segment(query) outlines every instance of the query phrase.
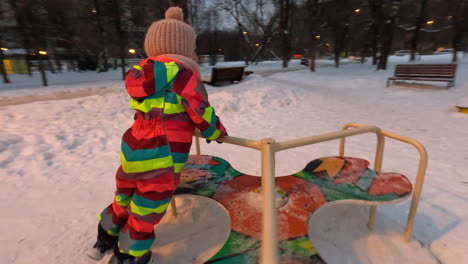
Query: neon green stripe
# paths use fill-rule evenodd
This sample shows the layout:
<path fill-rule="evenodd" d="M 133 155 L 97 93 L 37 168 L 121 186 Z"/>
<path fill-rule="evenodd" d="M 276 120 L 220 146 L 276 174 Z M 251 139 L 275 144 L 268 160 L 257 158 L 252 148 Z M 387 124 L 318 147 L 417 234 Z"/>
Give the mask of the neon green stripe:
<path fill-rule="evenodd" d="M 164 98 L 145 99 L 145 100 L 141 102 L 141 103 L 136 100 L 132 98 L 130 100 L 130 105 L 132 109 L 139 110 L 146 113 L 150 111 L 154 108 L 163 108 L 164 104 Z"/>
<path fill-rule="evenodd" d="M 142 70 L 142 67 L 138 65 L 135 65 L 132 67 L 138 70 Z"/>
<path fill-rule="evenodd" d="M 174 163 L 174 172 L 176 173 L 180 173 L 181 169 L 184 165 L 186 163 Z"/>
<path fill-rule="evenodd" d="M 132 201 L 130 204 L 131 212 L 137 214 L 141 216 L 145 216 L 150 214 L 153 213 L 161 214 L 162 213 L 166 210 L 169 204 L 169 202 L 163 204 L 156 208 L 148 208 L 140 206 L 138 206 Z"/>
<path fill-rule="evenodd" d="M 203 119 L 207 121 L 209 123 L 211 123 L 213 113 L 213 109 L 212 107 L 209 107 L 205 108 L 205 111 L 202 117 L 203 117 Z"/>
<path fill-rule="evenodd" d="M 128 206 L 131 201 L 131 197 L 126 196 L 121 194 L 117 194 L 115 197 L 115 199 L 118 205 L 122 206 L 123 207 L 124 207 Z"/>
<path fill-rule="evenodd" d="M 117 236 L 120 234 L 117 232 L 115 232 L 110 229 L 106 231 L 110 236 Z"/>
<path fill-rule="evenodd" d="M 174 62 L 168 62 L 170 63 L 165 63 L 167 79 L 167 82 L 170 82 L 177 74 L 179 70 L 179 69 L 176 63 Z"/>
<path fill-rule="evenodd" d="M 120 157 L 121 155 L 122 168 L 124 172 L 129 173 L 144 172 L 153 170 L 158 169 L 171 167 L 173 164 L 172 156 L 141 161 L 128 162 L 122 152 L 121 151 Z"/>
<path fill-rule="evenodd" d="M 216 129 L 214 133 L 209 137 L 207 139 L 211 140 L 215 140 L 219 137 L 221 132 L 219 131 L 221 130 Z"/>
<path fill-rule="evenodd" d="M 148 250 L 137 251 L 135 250 L 129 250 L 129 252 L 128 253 L 133 256 L 135 257 L 139 257 L 145 254 Z M 122 251 L 121 251 L 121 253 L 127 253 Z"/>
<path fill-rule="evenodd" d="M 180 103 L 174 104 L 166 102 L 164 110 L 165 115 L 166 114 L 172 114 L 181 113 L 185 112 L 185 108 Z"/>

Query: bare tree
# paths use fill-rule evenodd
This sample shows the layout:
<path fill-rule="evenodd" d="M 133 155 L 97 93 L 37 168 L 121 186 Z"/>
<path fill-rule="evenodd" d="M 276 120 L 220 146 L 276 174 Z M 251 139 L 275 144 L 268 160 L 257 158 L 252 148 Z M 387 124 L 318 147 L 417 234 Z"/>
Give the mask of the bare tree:
<path fill-rule="evenodd" d="M 20 36 L 23 47 L 27 52 L 25 53 L 30 53 L 30 45 L 29 36 L 26 31 L 26 27 L 23 19 L 21 15 L 20 14 L 19 8 L 16 0 L 9 0 L 8 2 L 15 15 L 15 18 L 19 35 Z M 31 64 L 28 56 L 26 55 L 25 60 L 26 58 L 26 63 L 28 75 L 32 77 L 31 68 Z"/>
<path fill-rule="evenodd" d="M 253 1 L 241 0 L 216 0 L 215 3 L 217 7 L 231 15 L 237 26 L 239 33 L 244 36 L 244 40 L 248 46 L 251 52 L 248 57 L 247 61 L 256 61 L 260 54 L 265 50 L 270 50 L 267 46 L 273 37 L 278 34 L 278 30 L 277 24 L 279 16 L 279 10 L 274 7 L 278 6 L 271 0 L 257 0 Z"/>
<path fill-rule="evenodd" d="M 450 1 L 451 6 L 454 10 L 453 23 L 453 34 L 452 41 L 453 53 L 452 62 L 457 62 L 457 52 L 462 49 L 462 41 L 463 37 L 467 30 L 467 22 L 466 17 L 468 14 L 468 0 L 463 0 L 461 1 Z"/>
<path fill-rule="evenodd" d="M 308 57 L 309 57 L 309 68 L 311 71 L 315 71 L 315 63 L 317 51 L 317 47 L 319 46 L 320 33 L 327 23 L 323 23 L 323 19 L 321 15 L 321 9 L 319 0 L 306 0 L 305 3 L 306 13 L 307 15 L 305 19 L 305 23 L 307 24 L 308 34 L 306 34 L 306 37 L 309 41 L 310 45 Z"/>
<path fill-rule="evenodd" d="M 415 56 L 417 51 L 420 34 L 420 30 L 425 20 L 425 17 L 427 5 L 429 0 L 419 0 L 418 4 L 419 8 L 417 15 L 416 22 L 412 34 L 411 48 L 411 52 L 410 61 L 414 61 L 415 60 Z"/>
<path fill-rule="evenodd" d="M 387 3 L 383 6 L 386 10 L 385 23 L 383 23 L 381 36 L 380 41 L 380 53 L 379 62 L 376 70 L 386 70 L 387 66 L 388 57 L 390 53 L 392 46 L 394 34 L 394 30 L 396 25 L 396 22 L 398 15 L 400 5 L 400 1 L 392 1 L 394 2 Z"/>
<path fill-rule="evenodd" d="M 292 1 L 288 0 L 279 0 L 280 26 L 280 33 L 282 52 L 282 67 L 287 69 L 291 54 L 291 39 L 290 34 L 291 30 L 290 23 L 290 18 L 292 7 Z"/>
<path fill-rule="evenodd" d="M 94 10 L 91 12 L 94 12 L 97 25 L 99 32 L 102 37 L 100 39 L 102 51 L 100 53 L 101 56 L 103 61 L 102 65 L 99 65 L 100 71 L 102 71 L 107 72 L 109 67 L 107 57 L 107 44 L 106 46 L 105 42 L 107 39 L 107 33 L 105 29 L 104 28 L 102 20 L 103 19 L 101 11 L 101 6 L 99 2 L 99 0 L 94 0 Z"/>
<path fill-rule="evenodd" d="M 119 44 L 119 56 L 121 60 L 122 78 L 124 81 L 126 72 L 125 67 L 125 46 L 123 33 L 121 25 L 121 20 L 120 9 L 119 0 L 112 0 L 112 6 L 114 21 L 115 28 L 117 32 Z"/>

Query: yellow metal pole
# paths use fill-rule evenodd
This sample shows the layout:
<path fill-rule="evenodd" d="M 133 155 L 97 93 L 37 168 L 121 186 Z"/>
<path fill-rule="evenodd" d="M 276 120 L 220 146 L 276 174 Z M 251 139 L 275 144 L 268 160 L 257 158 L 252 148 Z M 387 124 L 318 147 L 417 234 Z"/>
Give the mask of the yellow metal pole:
<path fill-rule="evenodd" d="M 407 222 L 404 235 L 405 240 L 409 241 L 411 238 L 417 210 L 421 194 L 428 162 L 428 155 L 426 150 L 422 144 L 414 139 L 386 131 L 381 131 L 382 135 L 399 141 L 407 143 L 414 146 L 418 150 L 420 157 L 416 179 L 414 185 L 413 194 L 411 202 L 410 210 L 408 214 Z M 347 123 L 343 128 L 344 130 L 350 127 L 354 127 L 357 128 L 364 126 L 359 124 L 353 123 Z M 343 155 L 344 151 L 344 138 L 342 138 L 340 142 L 340 155 Z M 371 215 L 376 213 L 372 211 L 372 206 L 370 214 Z M 383 154 L 383 146 L 382 148 L 382 156 Z M 376 161 L 376 165 L 378 164 Z"/>
<path fill-rule="evenodd" d="M 175 200 L 175 196 L 172 196 L 170 204 L 171 206 L 171 211 L 173 216 L 177 216 L 177 213 Z"/>
<path fill-rule="evenodd" d="M 199 137 L 196 136 L 195 139 L 195 145 L 196 151 L 196 155 L 200 155 L 201 153 L 200 146 L 200 142 Z"/>
<path fill-rule="evenodd" d="M 364 126 L 351 130 L 341 131 L 337 131 L 325 134 L 292 140 L 276 143 L 275 150 L 276 152 L 287 149 L 313 144 L 321 142 L 328 141 L 341 138 L 370 132 L 377 133 L 380 131 L 380 128 L 373 126 Z"/>
<path fill-rule="evenodd" d="M 421 194 L 428 162 L 428 155 L 426 150 L 423 145 L 419 142 L 411 138 L 405 137 L 400 135 L 385 131 L 385 136 L 401 141 L 405 142 L 414 146 L 418 150 L 420 157 L 418 169 L 414 185 L 413 194 L 411 202 L 410 210 L 408 214 L 407 222 L 404 235 L 405 240 L 408 241 L 411 239 L 413 228 L 418 206 Z"/>
<path fill-rule="evenodd" d="M 377 173 L 381 171 L 383 159 L 384 143 L 384 136 L 381 130 L 377 130 L 373 132 L 375 132 L 377 136 L 377 142 L 375 160 L 374 165 L 374 169 Z M 373 205 L 370 207 L 368 223 L 367 225 L 370 230 L 373 230 L 375 227 L 375 223 L 377 208 L 377 206 Z M 339 156 L 344 156 L 345 144 L 345 139 L 343 136 L 340 140 L 339 152 Z M 350 123 L 345 125 L 341 130 L 346 130 L 352 127 L 355 128 L 360 127 L 364 127 L 363 125 L 355 124 Z"/>
<path fill-rule="evenodd" d="M 250 148 L 260 150 L 261 146 L 261 142 L 259 141 L 252 140 L 240 138 L 230 136 L 226 136 L 221 139 L 216 140 L 218 141 L 234 145 L 236 145 Z M 194 136 L 199 138 L 202 137 L 200 132 L 199 131 L 195 131 Z"/>
<path fill-rule="evenodd" d="M 278 256 L 278 236 L 277 215 L 275 203 L 275 153 L 274 149 L 275 139 L 267 138 L 261 141 L 261 150 L 262 166 L 261 170 L 262 176 L 262 191 L 264 199 L 263 217 L 262 242 L 261 253 L 262 251 L 261 260 L 261 264 L 278 264 L 279 261 Z"/>

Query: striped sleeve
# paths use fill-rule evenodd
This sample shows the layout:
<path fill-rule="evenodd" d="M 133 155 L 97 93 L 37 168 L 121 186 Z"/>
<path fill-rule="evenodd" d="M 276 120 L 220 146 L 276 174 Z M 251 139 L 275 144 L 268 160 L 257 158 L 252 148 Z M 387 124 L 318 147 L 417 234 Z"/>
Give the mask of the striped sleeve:
<path fill-rule="evenodd" d="M 182 93 L 183 100 L 183 104 L 189 117 L 200 131 L 203 137 L 212 140 L 220 139 L 227 135 L 226 130 L 215 112 L 215 110 L 209 103 L 207 93 L 203 84 L 193 73 L 186 84 Z"/>

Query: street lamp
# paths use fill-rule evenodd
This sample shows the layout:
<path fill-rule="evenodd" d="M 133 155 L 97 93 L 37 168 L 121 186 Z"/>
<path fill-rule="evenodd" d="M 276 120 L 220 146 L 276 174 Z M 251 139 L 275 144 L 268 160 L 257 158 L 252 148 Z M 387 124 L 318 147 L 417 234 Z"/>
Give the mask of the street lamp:
<path fill-rule="evenodd" d="M 136 50 L 134 49 L 129 49 L 128 52 L 132 54 L 135 54 L 136 52 Z"/>
<path fill-rule="evenodd" d="M 249 33 L 247 31 L 243 31 L 243 34 L 246 35 Z"/>
<path fill-rule="evenodd" d="M 257 47 L 259 47 L 261 45 L 257 43 L 257 44 L 254 45 Z"/>
<path fill-rule="evenodd" d="M 317 39 L 320 39 L 321 37 L 322 36 L 318 35 L 314 37 Z"/>
<path fill-rule="evenodd" d="M 94 8 L 92 8 L 91 11 L 93 13 L 97 13 L 97 10 Z"/>
<path fill-rule="evenodd" d="M 429 25 L 433 24 L 436 22 L 432 20 L 425 22 Z"/>
<path fill-rule="evenodd" d="M 361 9 L 355 9 L 354 12 L 356 13 L 360 13 L 361 11 Z"/>
<path fill-rule="evenodd" d="M 47 51 L 39 51 L 38 53 L 42 55 L 47 55 L 48 54 Z"/>
<path fill-rule="evenodd" d="M 3 48 L 2 46 L 1 50 L 4 51 L 8 51 L 8 48 Z"/>

